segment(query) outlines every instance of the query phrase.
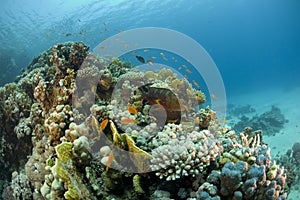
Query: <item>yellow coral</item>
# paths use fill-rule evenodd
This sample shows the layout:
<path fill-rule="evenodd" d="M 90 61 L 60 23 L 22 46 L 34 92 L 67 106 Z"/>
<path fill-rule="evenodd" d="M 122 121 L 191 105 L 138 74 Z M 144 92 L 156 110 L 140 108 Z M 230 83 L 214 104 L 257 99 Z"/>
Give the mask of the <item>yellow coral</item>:
<path fill-rule="evenodd" d="M 267 176 L 268 180 L 272 180 L 276 178 L 277 172 L 279 166 L 275 164 L 277 163 L 275 161 L 273 165 L 272 165 L 267 173 Z"/>
<path fill-rule="evenodd" d="M 140 175 L 137 174 L 133 176 L 133 183 L 134 191 L 139 194 L 145 193 L 144 192 L 144 191 L 142 187 L 141 186 L 141 179 Z"/>
<path fill-rule="evenodd" d="M 130 155 L 130 156 L 135 165 L 141 173 L 142 172 L 147 171 L 150 165 L 150 161 L 152 158 L 152 156 L 148 153 L 137 147 L 132 139 L 126 134 L 124 134 L 126 139 L 126 142 L 128 146 L 128 150 L 133 153 L 131 154 Z"/>
<path fill-rule="evenodd" d="M 72 161 L 73 152 L 72 150 L 73 144 L 70 142 L 64 142 L 58 145 L 57 145 L 55 149 L 57 154 L 58 159 L 57 159 L 55 164 L 51 169 L 54 176 L 61 179 L 65 182 L 67 186 L 67 190 L 64 195 L 65 199 L 70 200 L 78 200 L 89 196 L 89 192 L 85 186 L 82 182 L 82 178 L 79 173 L 78 173 L 74 164 Z"/>

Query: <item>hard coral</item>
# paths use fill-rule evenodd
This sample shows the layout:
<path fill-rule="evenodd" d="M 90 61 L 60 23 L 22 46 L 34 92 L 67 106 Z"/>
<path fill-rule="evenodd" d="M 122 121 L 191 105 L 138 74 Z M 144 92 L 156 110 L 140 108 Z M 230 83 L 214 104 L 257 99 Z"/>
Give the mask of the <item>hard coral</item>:
<path fill-rule="evenodd" d="M 21 150 L 24 144 L 33 144 L 32 155 L 28 158 L 25 168 L 26 184 L 19 184 L 20 191 L 30 189 L 33 199 L 183 199 L 286 199 L 285 188 L 286 178 L 285 171 L 271 159 L 269 147 L 262 142 L 262 133 L 246 128 L 239 135 L 229 127 L 220 125 L 212 108 L 201 108 L 206 96 L 200 91 L 195 89 L 186 79 L 179 79 L 171 69 L 162 69 L 156 72 L 147 72 L 131 70 L 132 66 L 117 59 L 108 60 L 103 58 L 97 58 L 88 54 L 88 48 L 82 43 L 71 43 L 57 44 L 34 59 L 23 75 L 19 77 L 16 84 L 10 84 L 0 91 L 1 100 L 0 117 L 6 126 L 0 128 L 0 153 L 6 156 L 0 162 L 0 167 L 7 170 L 5 174 L 7 183 L 12 170 L 18 170 L 26 160 L 20 158 L 13 154 L 15 148 L 18 152 L 31 152 L 27 146 Z M 298 145 L 289 154 L 291 160 L 298 157 Z M 166 113 L 166 120 L 160 120 L 163 114 L 159 115 L 155 107 Z M 14 175 L 14 179 L 21 176 L 22 172 Z M 22 158 L 28 154 L 20 153 Z M 14 129 L 16 134 L 10 136 Z"/>
<path fill-rule="evenodd" d="M 167 180 L 173 180 L 178 179 L 185 176 L 196 176 L 204 172 L 207 167 L 209 166 L 211 161 L 215 160 L 217 156 L 221 153 L 223 149 L 220 145 L 216 138 L 208 130 L 200 131 L 201 132 L 195 131 L 189 133 L 185 133 L 180 125 L 170 124 L 167 124 L 162 131 L 158 133 L 156 137 L 154 137 L 150 144 L 153 149 L 151 153 L 153 157 L 151 161 L 151 166 L 152 170 L 156 171 L 156 175 Z"/>

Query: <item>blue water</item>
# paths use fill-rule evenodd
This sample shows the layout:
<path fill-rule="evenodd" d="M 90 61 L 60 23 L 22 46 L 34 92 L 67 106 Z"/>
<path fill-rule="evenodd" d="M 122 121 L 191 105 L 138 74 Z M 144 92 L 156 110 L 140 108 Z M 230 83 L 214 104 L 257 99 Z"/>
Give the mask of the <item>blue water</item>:
<path fill-rule="evenodd" d="M 33 58 L 56 43 L 71 41 L 82 41 L 93 48 L 103 40 L 120 32 L 131 29 L 151 26 L 167 28 L 181 32 L 194 39 L 205 48 L 216 64 L 223 79 L 227 95 L 233 95 L 281 87 L 286 90 L 300 85 L 300 11 L 300 0 L 253 0 L 249 1 L 243 0 L 222 1 L 202 0 L 166 0 L 162 1 L 154 0 L 132 1 L 118 0 L 111 1 L 107 0 L 96 1 L 92 0 L 81 1 L 77 0 L 27 0 L 26 4 L 21 0 L 2 0 L 0 11 L 0 55 L 13 59 L 19 69 L 25 68 Z M 5 64 L 4 60 L 1 64 L 1 69 Z"/>

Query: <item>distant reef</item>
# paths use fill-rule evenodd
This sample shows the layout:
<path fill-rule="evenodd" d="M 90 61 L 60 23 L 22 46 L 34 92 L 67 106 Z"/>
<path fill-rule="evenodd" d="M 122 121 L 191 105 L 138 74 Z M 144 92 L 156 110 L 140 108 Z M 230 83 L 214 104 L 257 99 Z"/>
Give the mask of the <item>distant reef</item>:
<path fill-rule="evenodd" d="M 270 111 L 265 112 L 260 115 L 255 115 L 254 117 L 250 118 L 243 115 L 240 117 L 240 121 L 234 125 L 234 129 L 238 131 L 242 131 L 246 126 L 254 127 L 258 129 L 262 130 L 264 135 L 269 135 L 273 136 L 277 133 L 278 133 L 283 129 L 284 125 L 287 121 L 279 108 L 273 105 Z"/>

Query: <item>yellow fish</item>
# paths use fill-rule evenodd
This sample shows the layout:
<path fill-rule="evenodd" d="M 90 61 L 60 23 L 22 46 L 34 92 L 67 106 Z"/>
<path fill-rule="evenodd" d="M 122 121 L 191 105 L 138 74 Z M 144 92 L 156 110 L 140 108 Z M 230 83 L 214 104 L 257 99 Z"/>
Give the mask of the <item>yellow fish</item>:
<path fill-rule="evenodd" d="M 199 84 L 194 80 L 193 81 L 194 85 L 198 88 L 200 88 Z"/>

